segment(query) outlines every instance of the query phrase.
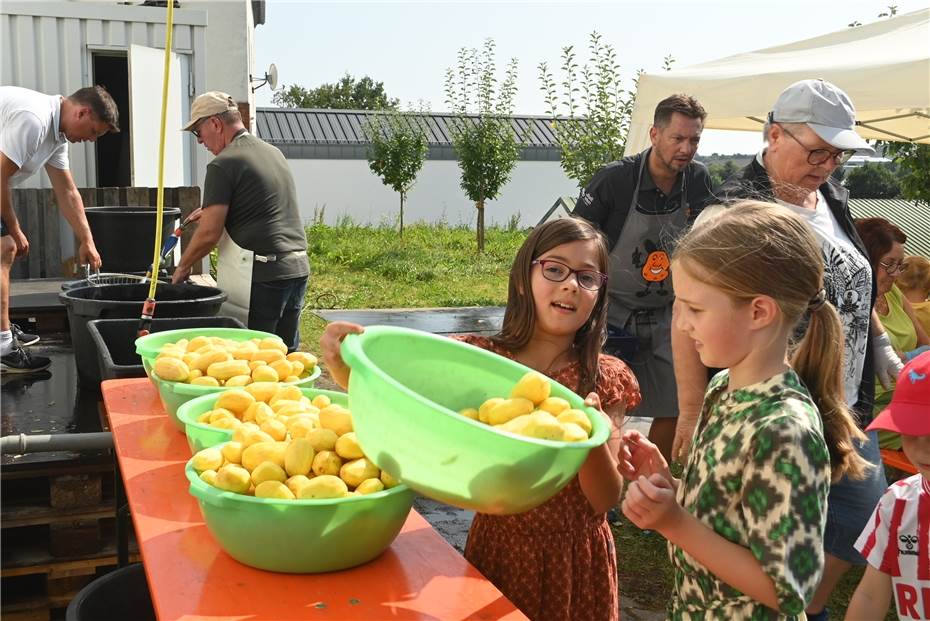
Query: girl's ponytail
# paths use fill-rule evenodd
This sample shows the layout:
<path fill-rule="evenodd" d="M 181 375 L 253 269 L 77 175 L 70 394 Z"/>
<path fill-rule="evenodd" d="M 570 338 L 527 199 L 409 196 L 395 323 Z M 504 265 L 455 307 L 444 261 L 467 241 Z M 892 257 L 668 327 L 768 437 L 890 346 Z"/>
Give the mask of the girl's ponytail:
<path fill-rule="evenodd" d="M 844 338 L 842 325 L 838 314 L 833 305 L 824 301 L 822 290 L 810 305 L 809 323 L 803 338 L 795 349 L 791 357 L 791 364 L 807 388 L 819 410 L 823 424 L 824 438 L 830 455 L 832 478 L 835 482 L 845 475 L 853 479 L 863 479 L 871 465 L 859 455 L 853 441 L 865 442 L 866 437 L 856 423 L 845 401 L 843 378 L 843 360 Z"/>

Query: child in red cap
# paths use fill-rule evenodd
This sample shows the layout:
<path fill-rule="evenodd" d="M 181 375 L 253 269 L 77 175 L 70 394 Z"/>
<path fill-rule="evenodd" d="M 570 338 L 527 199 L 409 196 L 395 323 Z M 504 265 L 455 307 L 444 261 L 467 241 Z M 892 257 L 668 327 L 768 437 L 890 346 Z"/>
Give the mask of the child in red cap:
<path fill-rule="evenodd" d="M 867 428 L 893 431 L 901 434 L 904 453 L 918 470 L 918 474 L 892 484 L 882 497 L 869 523 L 854 545 L 869 564 L 847 610 L 846 621 L 884 618 L 893 592 L 899 619 L 930 619 L 930 376 L 930 352 L 926 352 L 911 360 L 901 371 L 891 403 Z"/>

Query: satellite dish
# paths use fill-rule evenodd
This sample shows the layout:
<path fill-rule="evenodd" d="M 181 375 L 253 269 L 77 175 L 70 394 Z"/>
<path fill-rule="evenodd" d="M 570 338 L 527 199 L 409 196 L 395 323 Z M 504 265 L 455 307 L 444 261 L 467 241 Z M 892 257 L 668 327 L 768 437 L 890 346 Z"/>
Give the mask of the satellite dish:
<path fill-rule="evenodd" d="M 268 84 L 271 90 L 275 90 L 278 82 L 278 75 L 276 66 L 273 62 L 269 67 L 263 78 L 252 78 L 250 75 L 250 81 L 255 82 L 261 82 L 252 88 L 252 93 L 266 84 Z"/>
<path fill-rule="evenodd" d="M 274 63 L 271 63 L 268 70 L 266 74 L 266 80 L 269 87 L 272 91 L 276 89 L 278 84 L 278 74 L 276 66 Z"/>

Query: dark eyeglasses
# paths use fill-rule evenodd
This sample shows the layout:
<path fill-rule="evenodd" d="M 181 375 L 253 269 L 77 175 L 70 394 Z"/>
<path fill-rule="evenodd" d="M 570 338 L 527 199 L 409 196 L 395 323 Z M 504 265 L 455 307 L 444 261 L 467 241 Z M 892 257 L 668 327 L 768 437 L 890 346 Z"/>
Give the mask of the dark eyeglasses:
<path fill-rule="evenodd" d="M 783 125 L 779 124 L 782 130 L 808 152 L 807 160 L 810 165 L 817 166 L 822 164 L 832 158 L 835 164 L 839 166 L 844 164 L 857 152 L 854 150 L 848 150 L 834 151 L 827 149 L 810 149 L 805 145 Z"/>
<path fill-rule="evenodd" d="M 212 116 L 205 117 L 199 120 L 195 127 L 196 128 L 191 129 L 191 133 L 198 139 L 201 137 L 201 132 L 200 128 L 204 123 L 215 115 L 210 115 Z"/>
<path fill-rule="evenodd" d="M 879 262 L 878 264 L 882 267 L 889 276 L 905 272 L 907 269 L 907 265 L 901 262 Z"/>
<path fill-rule="evenodd" d="M 598 271 L 586 269 L 576 270 L 561 262 L 553 260 L 533 260 L 532 265 L 540 265 L 542 274 L 545 279 L 554 282 L 562 282 L 569 278 L 572 274 L 576 274 L 576 280 L 579 286 L 588 290 L 597 291 L 607 282 L 608 276 Z"/>

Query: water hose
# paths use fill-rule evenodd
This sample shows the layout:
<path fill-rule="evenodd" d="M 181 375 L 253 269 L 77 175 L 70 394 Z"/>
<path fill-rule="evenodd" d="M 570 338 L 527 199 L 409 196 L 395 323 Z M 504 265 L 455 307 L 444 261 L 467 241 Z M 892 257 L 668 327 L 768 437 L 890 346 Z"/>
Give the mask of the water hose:
<path fill-rule="evenodd" d="M 168 92 L 172 43 L 174 1 L 170 0 L 166 3 L 167 7 L 164 63 L 163 72 L 162 105 L 161 110 L 159 148 L 156 213 L 156 225 L 152 269 L 152 274 L 157 275 L 160 266 L 162 243 L 162 228 L 164 205 L 164 172 L 165 144 Z M 138 330 L 138 336 L 144 336 L 149 333 L 155 309 L 155 298 L 158 279 L 154 277 L 150 280 L 148 296 L 143 305 Z"/>

